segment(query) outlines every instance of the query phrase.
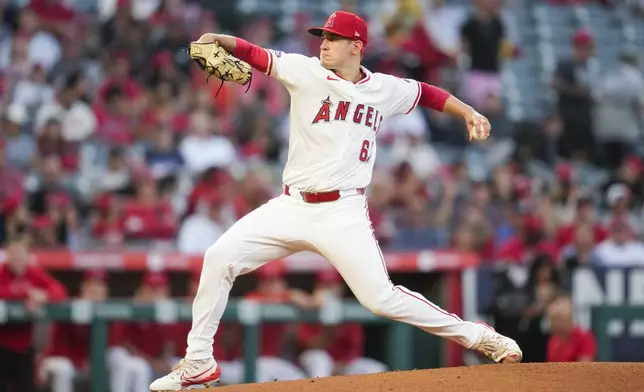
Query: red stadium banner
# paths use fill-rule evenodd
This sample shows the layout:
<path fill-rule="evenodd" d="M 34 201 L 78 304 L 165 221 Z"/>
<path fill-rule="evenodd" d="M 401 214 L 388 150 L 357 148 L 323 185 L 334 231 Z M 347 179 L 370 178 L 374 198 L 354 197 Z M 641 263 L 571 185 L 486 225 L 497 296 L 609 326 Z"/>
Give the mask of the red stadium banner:
<path fill-rule="evenodd" d="M 202 256 L 168 252 L 160 252 L 98 251 L 72 252 L 64 250 L 50 250 L 46 251 L 34 251 L 32 260 L 50 270 L 78 270 L 100 268 L 111 270 L 140 271 L 148 270 L 187 271 L 200 267 L 202 260 Z M 477 266 L 480 261 L 479 257 L 473 254 L 445 251 L 422 251 L 418 252 L 388 252 L 383 254 L 389 271 L 394 272 L 408 272 L 455 271 Z M 287 271 L 307 273 L 329 268 L 329 263 L 322 257 L 316 254 L 308 252 L 303 252 L 278 261 L 283 264 Z M 0 263 L 5 261 L 5 250 L 0 250 Z"/>

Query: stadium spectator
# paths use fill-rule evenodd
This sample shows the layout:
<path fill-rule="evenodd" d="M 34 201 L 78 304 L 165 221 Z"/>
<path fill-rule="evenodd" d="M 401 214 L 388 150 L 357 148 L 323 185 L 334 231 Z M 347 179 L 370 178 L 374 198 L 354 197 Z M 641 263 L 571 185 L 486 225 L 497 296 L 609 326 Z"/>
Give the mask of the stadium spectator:
<path fill-rule="evenodd" d="M 501 0 L 476 0 L 475 5 L 475 11 L 461 26 L 461 35 L 462 49 L 469 59 L 469 68 L 464 83 L 464 90 L 467 101 L 478 110 L 483 110 L 487 96 L 499 96 L 502 87 L 500 73 L 503 46 L 507 44 L 506 27 L 500 15 Z"/>
<path fill-rule="evenodd" d="M 495 259 L 501 261 L 530 265 L 534 258 L 541 254 L 548 255 L 555 260 L 557 256 L 557 250 L 555 245 L 545 237 L 543 220 L 539 217 L 531 214 L 527 214 L 519 219 L 520 223 L 518 233 L 509 238 L 499 246 Z"/>
<path fill-rule="evenodd" d="M 607 226 L 618 219 L 628 222 L 635 234 L 640 234 L 642 222 L 636 213 L 631 210 L 631 206 L 634 206 L 632 194 L 628 186 L 623 183 L 614 183 L 606 189 L 606 199 L 609 209 L 604 218 Z"/>
<path fill-rule="evenodd" d="M 23 235 L 10 239 L 6 245 L 7 258 L 6 263 L 0 265 L 0 300 L 11 301 L 22 301 L 30 313 L 38 312 L 47 303 L 59 301 L 66 299 L 67 295 L 65 288 L 42 268 L 30 262 L 30 252 L 28 238 Z M 29 321 L 0 325 L 0 391 L 7 392 L 11 387 L 15 391 L 35 391 L 35 373 L 34 369 L 35 355 L 32 339 L 33 324 Z"/>
<path fill-rule="evenodd" d="M 558 292 L 561 288 L 561 284 L 559 274 L 553 260 L 546 255 L 539 255 L 529 267 L 529 273 L 527 281 L 523 289 L 527 296 L 528 302 L 518 326 L 520 331 L 520 335 L 517 340 L 521 347 L 525 347 L 524 362 L 544 362 L 546 359 L 546 348 L 548 335 L 542 328 L 546 307 Z"/>
<path fill-rule="evenodd" d="M 37 63 L 37 64 L 32 65 L 31 71 L 28 77 L 17 82 L 14 88 L 13 94 L 12 103 L 23 106 L 29 109 L 36 108 L 42 104 L 47 103 L 52 101 L 54 96 L 54 91 L 51 85 L 47 83 L 47 74 L 42 65 Z"/>
<path fill-rule="evenodd" d="M 13 103 L 6 109 L 6 113 L 4 121 L 4 129 L 6 157 L 10 165 L 21 170 L 29 170 L 35 157 L 36 150 L 34 141 L 30 136 L 22 132 L 25 125 L 28 120 L 28 114 L 27 109 L 23 104 Z"/>
<path fill-rule="evenodd" d="M 597 264 L 605 267 L 616 266 L 628 267 L 629 266 L 639 266 L 644 265 L 644 243 L 639 239 L 633 226 L 624 218 L 615 218 L 610 224 L 608 228 L 610 233 L 607 239 L 600 243 L 595 250 L 594 255 Z"/>
<path fill-rule="evenodd" d="M 546 311 L 550 327 L 551 336 L 548 341 L 547 346 L 547 362 L 590 362 L 595 360 L 596 354 L 596 345 L 594 336 L 589 332 L 575 325 L 573 321 L 573 306 L 570 297 L 563 295 L 557 295 L 548 305 Z"/>
<path fill-rule="evenodd" d="M 202 199 L 203 203 L 197 211 L 185 219 L 178 233 L 177 243 L 177 247 L 180 252 L 188 254 L 202 254 L 222 235 L 226 228 L 225 224 L 222 217 L 222 201 L 219 195 L 214 194 L 206 199 Z"/>
<path fill-rule="evenodd" d="M 644 117 L 644 77 L 638 66 L 638 56 L 635 52 L 623 51 L 620 55 L 618 64 L 607 72 L 597 87 L 596 96 L 594 130 L 595 138 L 600 145 L 605 155 L 605 163 L 607 167 L 613 169 L 619 166 L 623 157 L 633 153 L 633 147 L 640 138 L 641 121 Z"/>
<path fill-rule="evenodd" d="M 640 208 L 644 203 L 644 179 L 642 175 L 644 172 L 644 165 L 640 157 L 634 154 L 623 156 L 619 165 L 607 183 L 603 186 L 603 190 L 607 192 L 606 196 L 612 198 L 616 201 L 622 198 L 627 198 L 628 203 L 624 206 L 630 209 Z M 612 186 L 620 183 L 621 185 L 613 187 Z M 628 189 L 622 189 L 624 185 Z M 613 201 L 609 200 L 609 204 Z M 609 192 L 612 187 L 613 189 Z"/>
<path fill-rule="evenodd" d="M 594 157 L 595 147 L 592 131 L 592 109 L 593 105 L 592 98 L 592 83 L 598 76 L 590 60 L 594 52 L 594 38 L 587 30 L 577 30 L 572 39 L 573 53 L 571 58 L 560 59 L 554 74 L 552 84 L 558 96 L 558 113 L 563 123 L 563 131 L 559 140 L 559 155 L 569 159 L 573 158 L 578 159 L 588 160 Z"/>
<path fill-rule="evenodd" d="M 340 374 L 348 375 L 378 373 L 386 371 L 387 366 L 373 359 L 364 357 L 364 335 L 363 326 L 357 323 L 344 323 L 337 325 L 328 325 L 305 323 L 298 328 L 298 342 L 302 350 L 299 358 L 299 362 L 309 377 L 327 377 Z M 327 270 L 318 273 L 313 296 L 315 303 L 318 307 L 333 306 L 333 301 L 340 302 L 344 294 L 344 283 L 340 275 L 334 270 Z"/>
<path fill-rule="evenodd" d="M 296 341 L 296 331 L 293 331 L 293 326 L 277 323 L 263 323 L 260 329 L 261 344 L 257 366 L 257 372 L 256 381 L 261 382 L 303 379 L 307 377 L 305 373 L 290 360 L 288 351 L 293 350 L 293 346 Z M 246 294 L 243 298 L 260 303 L 291 303 L 304 308 L 311 307 L 312 303 L 310 295 L 300 290 L 290 289 L 284 275 L 284 268 L 277 263 L 273 263 L 262 267 L 258 271 L 259 279 L 256 291 Z M 239 328 L 235 328 L 234 344 L 231 350 L 231 357 L 238 362 L 242 357 L 243 340 Z M 230 380 L 240 384 L 242 379 L 237 380 Z M 240 374 L 244 372 L 236 372 Z"/>
<path fill-rule="evenodd" d="M 179 350 L 173 337 L 176 332 L 176 325 L 172 324 L 159 323 L 151 321 L 132 321 L 125 326 L 123 334 L 123 344 L 129 353 L 128 359 L 130 372 L 135 387 L 134 392 L 143 392 L 148 390 L 148 386 L 156 375 L 167 373 L 176 362 Z M 171 294 L 168 280 L 166 274 L 151 272 L 146 274 L 134 297 L 135 303 L 150 304 L 167 299 Z"/>
<path fill-rule="evenodd" d="M 123 222 L 125 230 L 125 237 L 133 240 L 169 240 L 173 238 L 177 230 L 178 219 L 169 201 L 161 195 L 159 184 L 152 176 L 149 172 L 147 168 L 140 168 L 138 173 L 135 174 L 135 197 L 126 201 L 123 207 Z"/>
<path fill-rule="evenodd" d="M 45 102 L 37 109 L 35 118 L 34 129 L 36 134 L 41 133 L 41 129 L 51 120 L 54 119 L 60 122 L 62 139 L 67 142 L 74 143 L 83 141 L 93 135 L 96 130 L 97 122 L 95 114 L 89 104 L 83 101 L 84 95 L 88 93 L 84 75 L 81 71 L 75 70 L 74 71 L 61 77 L 62 79 L 56 87 L 53 100 Z"/>
<path fill-rule="evenodd" d="M 583 223 L 577 225 L 571 230 L 572 238 L 571 243 L 562 248 L 560 255 L 563 264 L 562 268 L 566 278 L 570 279 L 574 271 L 580 267 L 590 267 L 596 263 L 594 251 L 596 246 L 599 242 L 597 239 L 596 234 L 592 225 Z"/>
<path fill-rule="evenodd" d="M 191 173 L 196 174 L 200 173 L 211 167 L 229 168 L 236 158 L 236 152 L 230 140 L 222 135 L 217 119 L 213 118 L 212 114 L 204 110 L 193 112 L 190 121 L 190 133 L 184 138 L 179 147 L 180 154 L 186 165 L 186 167 Z"/>
<path fill-rule="evenodd" d="M 52 392 L 73 392 L 77 380 L 88 380 L 91 368 L 90 356 L 91 332 L 91 326 L 84 324 L 79 324 L 71 323 L 58 323 L 54 325 L 49 345 L 44 352 L 44 357 L 40 366 L 41 378 L 50 386 Z M 127 355 L 119 344 L 123 333 L 123 323 L 112 323 L 109 329 L 107 360 L 110 377 L 110 390 L 121 390 L 126 391 L 134 385 L 128 384 L 129 363 Z M 83 301 L 102 302 L 108 299 L 109 291 L 106 272 L 102 270 L 89 270 L 85 273 L 78 298 Z"/>
<path fill-rule="evenodd" d="M 597 207 L 591 198 L 585 197 L 581 197 L 576 200 L 576 209 L 573 217 L 573 221 L 567 224 L 560 224 L 558 228 L 555 239 L 556 245 L 560 249 L 572 244 L 575 239 L 580 240 L 577 236 L 577 230 L 581 227 L 590 228 L 591 232 L 591 239 L 592 243 L 598 243 L 602 241 L 607 237 L 608 233 L 603 224 L 598 220 L 596 212 Z M 583 244 L 588 240 L 582 240 Z M 587 237 L 584 235 L 584 239 Z"/>

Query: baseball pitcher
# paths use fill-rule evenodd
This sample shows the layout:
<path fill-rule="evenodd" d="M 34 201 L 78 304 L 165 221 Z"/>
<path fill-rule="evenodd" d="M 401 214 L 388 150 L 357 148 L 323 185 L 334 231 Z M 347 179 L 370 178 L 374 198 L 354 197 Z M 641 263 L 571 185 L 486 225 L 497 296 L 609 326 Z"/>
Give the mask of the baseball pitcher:
<path fill-rule="evenodd" d="M 365 188 L 370 184 L 376 151 L 376 135 L 383 120 L 393 115 L 410 113 L 418 105 L 462 117 L 467 125 L 470 139 L 483 140 L 489 136 L 490 125 L 487 119 L 447 92 L 422 82 L 371 72 L 360 64 L 368 40 L 367 26 L 364 20 L 352 13 L 337 11 L 329 17 L 324 27 L 308 29 L 311 34 L 321 37 L 320 58 L 263 49 L 237 37 L 206 33 L 197 41 L 190 44 L 189 54 L 204 70 L 222 80 L 250 84 L 250 66 L 280 81 L 291 95 L 289 152 L 283 175 L 284 192 L 239 220 L 205 252 L 199 288 L 193 304 L 193 319 L 186 356 L 169 374 L 152 382 L 150 391 L 174 391 L 197 385 L 210 386 L 221 378 L 221 371 L 212 354 L 213 339 L 225 308 L 232 285 L 237 276 L 248 273 L 273 260 L 280 259 L 301 251 L 315 252 L 328 259 L 341 275 L 362 305 L 376 314 L 413 325 L 429 333 L 452 340 L 466 348 L 481 352 L 497 362 L 519 362 L 523 355 L 515 341 L 499 334 L 483 324 L 464 321 L 433 304 L 421 295 L 391 282 L 368 216 Z"/>

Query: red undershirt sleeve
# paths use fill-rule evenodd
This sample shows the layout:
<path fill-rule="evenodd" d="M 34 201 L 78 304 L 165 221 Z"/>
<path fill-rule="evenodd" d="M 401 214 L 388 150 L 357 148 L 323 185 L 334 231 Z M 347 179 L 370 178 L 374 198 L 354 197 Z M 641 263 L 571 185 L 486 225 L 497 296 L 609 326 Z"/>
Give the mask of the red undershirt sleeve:
<path fill-rule="evenodd" d="M 239 59 L 246 62 L 254 68 L 264 73 L 269 74 L 271 70 L 269 69 L 270 61 L 269 53 L 264 49 L 245 40 L 240 38 L 236 38 L 236 47 L 232 54 Z"/>
<path fill-rule="evenodd" d="M 421 87 L 421 95 L 418 104 L 423 107 L 443 112 L 443 110 L 446 102 L 450 96 L 450 94 L 444 90 L 441 89 L 423 82 L 419 82 Z"/>

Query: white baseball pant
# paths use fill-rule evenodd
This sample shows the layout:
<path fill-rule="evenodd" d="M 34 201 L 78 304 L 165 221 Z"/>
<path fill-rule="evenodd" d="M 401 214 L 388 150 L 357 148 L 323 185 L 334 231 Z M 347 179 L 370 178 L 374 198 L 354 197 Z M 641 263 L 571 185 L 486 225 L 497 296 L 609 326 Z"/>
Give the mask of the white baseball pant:
<path fill-rule="evenodd" d="M 294 364 L 282 358 L 274 357 L 259 357 L 256 362 L 256 382 L 287 381 L 307 378 L 306 374 Z M 218 362 L 222 372 L 221 381 L 224 385 L 230 385 L 244 383 L 244 364 L 242 360 L 235 360 L 233 361 L 226 361 Z"/>
<path fill-rule="evenodd" d="M 48 357 L 43 359 L 40 370 L 42 379 L 47 380 L 52 392 L 73 392 L 74 388 L 74 379 L 76 375 L 76 370 L 71 360 L 65 357 L 56 357 Z"/>
<path fill-rule="evenodd" d="M 124 348 L 116 347 L 109 350 L 107 360 L 110 373 L 110 391 L 137 392 L 149 392 L 149 386 L 152 381 L 153 376 L 151 366 L 142 358 L 133 355 Z"/>
<path fill-rule="evenodd" d="M 213 339 L 226 306 L 232 285 L 237 276 L 248 273 L 272 260 L 280 259 L 301 251 L 312 251 L 326 258 L 340 273 L 360 303 L 375 314 L 413 325 L 425 331 L 451 340 L 467 348 L 471 347 L 479 336 L 479 330 L 477 326 L 443 310 L 429 301 L 420 294 L 393 284 L 390 280 L 382 254 L 374 235 L 368 214 L 366 197 L 355 191 L 342 192 L 339 201 L 313 204 L 304 202 L 296 189 L 290 188 L 290 195 L 283 195 L 271 200 L 242 218 L 217 240 L 205 253 L 198 291 L 193 303 L 193 315 L 192 328 L 188 336 L 187 359 L 204 359 L 212 357 Z"/>
<path fill-rule="evenodd" d="M 327 351 L 322 349 L 305 350 L 300 356 L 300 363 L 310 378 L 328 377 L 334 375 L 335 361 Z M 360 357 L 346 363 L 340 374 L 347 375 L 374 374 L 384 372 L 388 370 L 387 366 L 380 362 L 370 358 Z"/>
<path fill-rule="evenodd" d="M 136 392 L 149 392 L 148 386 L 151 381 L 152 375 L 151 369 L 145 360 L 131 355 L 126 349 L 119 347 L 110 348 L 107 354 L 107 364 L 109 375 L 111 391 Z M 73 392 L 74 388 L 74 379 L 77 375 L 77 371 L 71 360 L 65 357 L 48 357 L 43 360 L 41 367 L 41 378 L 51 381 L 50 382 L 52 392 Z"/>

